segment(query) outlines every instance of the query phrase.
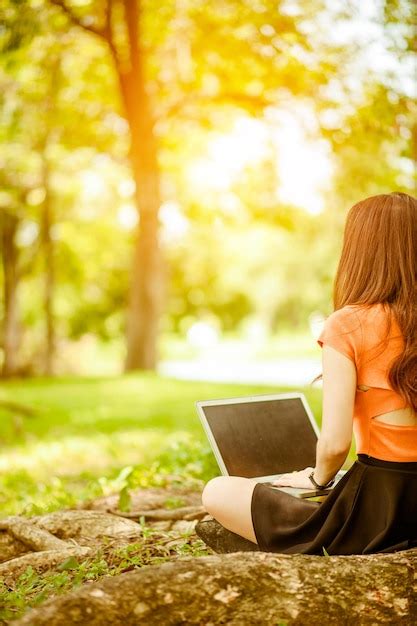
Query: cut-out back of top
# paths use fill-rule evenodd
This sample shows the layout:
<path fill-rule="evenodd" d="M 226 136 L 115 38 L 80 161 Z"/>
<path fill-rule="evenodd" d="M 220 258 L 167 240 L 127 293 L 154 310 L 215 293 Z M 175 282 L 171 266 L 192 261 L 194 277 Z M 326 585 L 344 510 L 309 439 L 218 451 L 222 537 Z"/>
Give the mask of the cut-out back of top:
<path fill-rule="evenodd" d="M 388 381 L 388 372 L 393 361 L 405 349 L 402 334 L 394 317 L 386 345 L 381 343 L 387 333 L 388 311 L 382 303 L 366 306 L 362 305 L 348 305 L 332 313 L 326 320 L 323 328 L 317 340 L 320 346 L 327 344 L 346 355 L 354 362 L 357 372 L 357 388 L 355 398 L 353 425 L 357 453 L 363 453 L 381 459 L 395 461 L 417 461 L 417 421 L 413 424 L 395 424 L 377 418 L 391 412 L 406 409 L 411 418 L 415 415 L 403 397 L 393 390 Z"/>
<path fill-rule="evenodd" d="M 381 421 L 388 424 L 397 425 L 417 425 L 417 414 L 413 411 L 411 407 L 395 409 L 379 415 L 375 415 L 370 418 L 377 421 Z M 378 389 L 376 388 L 370 387 L 363 385 L 357 385 L 357 392 L 366 392 L 373 389 Z"/>

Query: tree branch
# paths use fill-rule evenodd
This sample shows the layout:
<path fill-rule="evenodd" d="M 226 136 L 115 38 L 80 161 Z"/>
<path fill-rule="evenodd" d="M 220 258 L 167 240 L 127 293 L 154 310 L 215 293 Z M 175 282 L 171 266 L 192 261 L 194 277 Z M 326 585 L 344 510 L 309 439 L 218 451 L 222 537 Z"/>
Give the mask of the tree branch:
<path fill-rule="evenodd" d="M 112 35 L 112 8 L 113 4 L 112 0 L 105 0 L 105 23 L 103 33 L 104 38 L 108 44 L 111 56 L 115 65 L 116 70 L 117 74 L 120 74 L 119 61 L 117 53 L 117 49 L 114 41 Z"/>
<path fill-rule="evenodd" d="M 108 33 L 107 26 L 107 15 L 106 18 L 106 24 L 105 28 L 98 28 L 92 25 L 86 24 L 82 19 L 75 15 L 72 9 L 68 6 L 64 0 L 50 0 L 51 4 L 61 8 L 73 24 L 77 26 L 86 31 L 96 35 L 108 42 L 109 41 L 107 37 Z"/>
<path fill-rule="evenodd" d="M 138 0 L 123 0 L 124 5 L 125 17 L 130 53 L 130 62 L 132 66 L 138 64 L 140 56 L 139 43 L 139 9 Z"/>
<path fill-rule="evenodd" d="M 111 21 L 112 17 L 112 0 L 105 0 L 105 19 L 104 32 L 106 40 L 110 42 L 112 39 Z"/>
<path fill-rule="evenodd" d="M 1 408 L 14 413 L 17 413 L 26 417 L 32 417 L 35 415 L 35 411 L 31 407 L 17 403 L 13 401 L 6 400 L 0 399 L 0 408 Z M 1 520 L 0 523 L 1 526 Z"/>
<path fill-rule="evenodd" d="M 240 92 L 222 92 L 224 93 L 213 95 L 207 95 L 196 93 L 191 93 L 183 97 L 172 104 L 169 104 L 164 108 L 159 111 L 156 117 L 156 120 L 174 117 L 189 104 L 196 106 L 213 105 L 211 104 L 236 106 L 247 110 L 251 110 L 255 109 L 260 111 L 267 107 L 274 104 L 273 99 L 262 96 L 254 96 Z"/>

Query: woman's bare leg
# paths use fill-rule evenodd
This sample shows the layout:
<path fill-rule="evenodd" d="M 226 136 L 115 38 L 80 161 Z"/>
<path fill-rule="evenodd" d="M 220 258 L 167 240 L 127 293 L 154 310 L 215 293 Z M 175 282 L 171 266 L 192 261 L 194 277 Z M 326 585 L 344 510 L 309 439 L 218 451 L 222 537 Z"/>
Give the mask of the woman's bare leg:
<path fill-rule="evenodd" d="M 203 505 L 209 514 L 213 516 L 220 524 L 229 530 L 251 541 L 256 544 L 257 543 L 253 527 L 251 512 L 251 505 L 252 495 L 256 482 L 247 478 L 231 476 L 219 476 L 211 480 L 206 484 L 202 494 L 202 499 Z"/>

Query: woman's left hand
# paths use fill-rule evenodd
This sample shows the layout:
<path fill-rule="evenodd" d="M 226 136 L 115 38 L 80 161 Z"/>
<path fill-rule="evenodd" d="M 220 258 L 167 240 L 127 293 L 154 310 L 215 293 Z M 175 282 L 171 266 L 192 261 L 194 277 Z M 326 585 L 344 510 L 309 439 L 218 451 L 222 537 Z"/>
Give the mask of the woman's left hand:
<path fill-rule="evenodd" d="M 314 469 L 313 467 L 307 467 L 302 470 L 284 474 L 279 477 L 281 478 L 271 481 L 271 485 L 279 487 L 289 487 L 311 489 L 315 489 L 312 483 L 308 477 Z"/>

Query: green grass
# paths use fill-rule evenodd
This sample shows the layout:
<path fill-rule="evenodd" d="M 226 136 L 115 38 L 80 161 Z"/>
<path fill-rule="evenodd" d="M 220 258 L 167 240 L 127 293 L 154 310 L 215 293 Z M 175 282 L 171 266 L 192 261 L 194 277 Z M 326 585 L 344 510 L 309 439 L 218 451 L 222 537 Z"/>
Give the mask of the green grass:
<path fill-rule="evenodd" d="M 180 381 L 146 373 L 107 378 L 89 378 L 33 379 L 4 382 L 0 385 L 0 399 L 18 402 L 33 409 L 35 415 L 24 419 L 23 434 L 14 432 L 10 411 L 0 410 L 0 515 L 40 513 L 71 506 L 80 500 L 120 491 L 127 483 L 119 473 L 127 466 L 133 466 L 128 486 L 163 485 L 168 474 L 176 474 L 180 482 L 205 481 L 219 472 L 195 411 L 195 400 L 292 391 L 290 387 L 279 387 Z M 321 390 L 312 387 L 302 389 L 319 423 L 321 418 Z"/>
<path fill-rule="evenodd" d="M 119 492 L 122 508 L 129 505 L 129 489 L 138 486 L 163 486 L 172 482 L 201 489 L 204 481 L 219 473 L 218 468 L 194 408 L 196 400 L 293 391 L 290 387 L 279 387 L 179 381 L 147 373 L 114 377 L 39 379 L 9 381 L 0 384 L 0 398 L 30 407 L 34 412 L 32 417 L 23 418 L 22 433 L 15 432 L 11 413 L 0 408 L 0 515 L 20 514 L 32 515 L 75 506 L 80 501 Z M 141 542 L 118 550 L 104 548 L 93 556 L 80 562 L 70 559 L 55 570 L 39 575 L 29 567 L 12 588 L 0 583 L 0 624 L 19 616 L 29 607 L 38 605 L 51 595 L 63 593 L 87 582 L 140 567 L 182 557 L 208 554 L 204 545 L 195 535 L 185 536 L 168 548 L 169 533 L 162 533 L 146 527 L 142 518 L 144 538 Z M 321 420 L 321 389 L 307 387 L 296 391 L 303 391 L 319 424 Z M 182 506 L 181 498 L 167 497 L 166 508 Z"/>

